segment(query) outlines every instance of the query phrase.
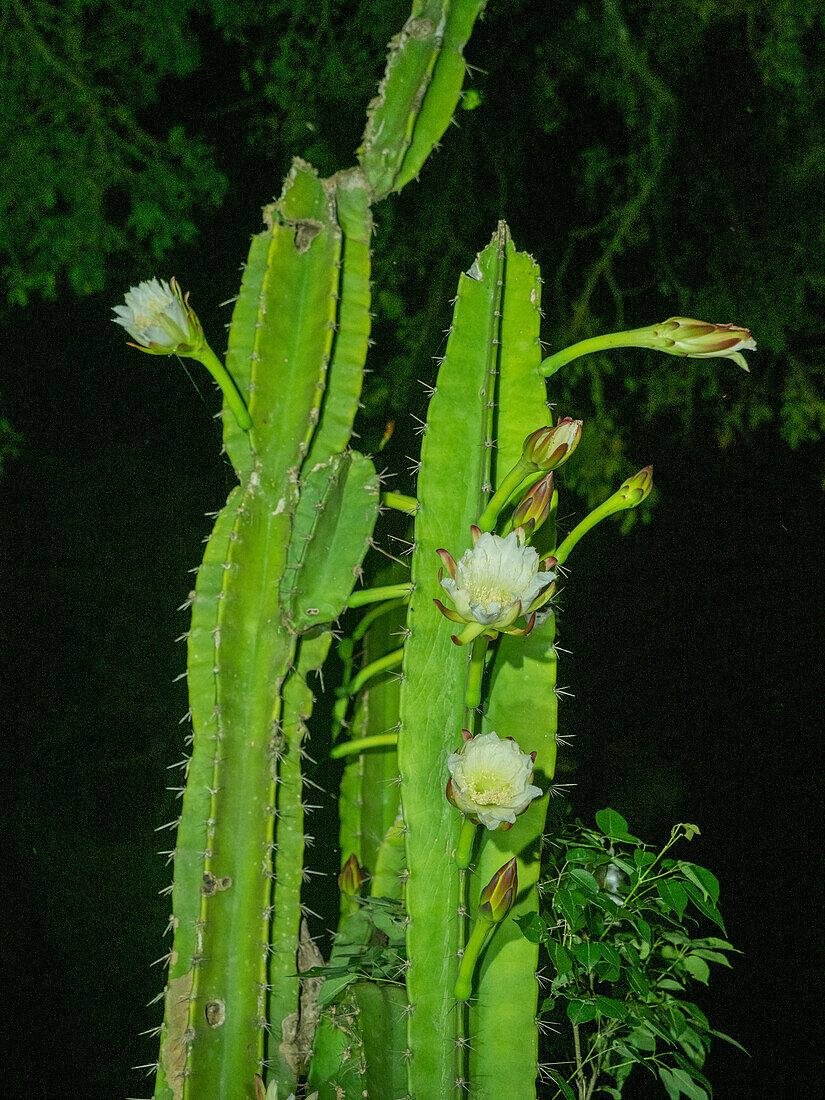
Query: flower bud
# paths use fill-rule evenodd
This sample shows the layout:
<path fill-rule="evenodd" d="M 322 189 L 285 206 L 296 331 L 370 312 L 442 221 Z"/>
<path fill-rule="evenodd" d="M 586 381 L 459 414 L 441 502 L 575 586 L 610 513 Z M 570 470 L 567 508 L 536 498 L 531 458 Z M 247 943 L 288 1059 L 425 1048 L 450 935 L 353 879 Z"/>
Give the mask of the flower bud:
<path fill-rule="evenodd" d="M 525 439 L 523 447 L 523 459 L 534 464 L 538 469 L 549 471 L 558 468 L 574 451 L 581 437 L 582 431 L 582 421 L 566 417 L 553 426 L 548 426 L 538 429 Z"/>
<path fill-rule="evenodd" d="M 367 877 L 360 865 L 357 858 L 354 853 L 349 856 L 338 877 L 338 882 L 342 893 L 353 896 L 358 895 L 360 889 Z"/>
<path fill-rule="evenodd" d="M 137 342 L 134 346 L 152 354 L 173 354 L 190 355 L 199 351 L 204 342 L 202 328 L 196 315 L 173 276 L 169 283 L 154 278 L 131 288 L 125 297 L 125 305 L 114 306 L 114 312 L 119 315 L 113 319 L 115 323 L 122 325 Z"/>
<path fill-rule="evenodd" d="M 723 357 L 732 359 L 745 370 L 750 370 L 740 350 L 756 350 L 756 344 L 748 329 L 732 324 L 716 324 L 683 317 L 672 317 L 663 322 L 638 331 L 640 346 L 647 346 L 670 354 L 689 357 Z"/>
<path fill-rule="evenodd" d="M 523 527 L 526 532 L 533 533 L 539 529 L 549 516 L 552 508 L 554 491 L 554 478 L 552 470 L 531 488 L 514 510 L 511 521 L 513 528 Z"/>
<path fill-rule="evenodd" d="M 499 923 L 506 917 L 513 905 L 518 889 L 517 860 L 514 856 L 510 861 L 498 870 L 487 885 L 481 892 L 478 914 L 485 917 L 494 923 Z"/>
<path fill-rule="evenodd" d="M 652 471 L 652 466 L 647 466 L 626 480 L 620 487 L 615 496 L 623 502 L 616 511 L 635 507 L 649 496 L 653 486 Z"/>

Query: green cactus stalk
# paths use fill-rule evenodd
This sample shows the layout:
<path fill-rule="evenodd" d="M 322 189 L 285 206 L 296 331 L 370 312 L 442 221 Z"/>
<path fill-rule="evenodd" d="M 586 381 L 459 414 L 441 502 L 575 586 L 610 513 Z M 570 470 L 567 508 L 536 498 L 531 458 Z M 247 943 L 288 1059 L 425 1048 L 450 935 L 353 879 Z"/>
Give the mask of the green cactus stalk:
<path fill-rule="evenodd" d="M 378 483 L 370 460 L 346 450 L 359 400 L 370 325 L 369 254 L 371 204 L 415 176 L 447 126 L 457 103 L 465 68 L 461 52 L 482 4 L 477 0 L 419 2 L 389 52 L 386 75 L 370 111 L 358 167 L 321 181 L 309 166 L 296 160 L 279 200 L 265 210 L 266 229 L 253 239 L 233 315 L 225 367 L 210 350 L 207 365 L 225 390 L 224 444 L 240 482 L 217 519 L 192 598 L 188 677 L 194 738 L 174 850 L 172 944 L 155 1096 L 164 1100 L 251 1100 L 257 1074 L 287 1095 L 304 1072 L 312 1037 L 296 971 L 301 932 L 301 880 L 305 878 L 306 810 L 302 756 L 313 698 L 307 678 L 322 662 L 331 639 L 326 625 L 340 616 L 357 580 L 378 509 Z M 383 838 L 397 810 L 388 804 L 375 822 Z M 173 314 L 177 344 L 191 334 L 191 322 Z M 164 355 L 172 350 L 167 324 L 159 337 Z M 134 321 L 128 298 L 119 322 Z"/>
<path fill-rule="evenodd" d="M 615 346 L 656 347 L 672 355 L 741 357 L 737 349 L 754 347 L 747 330 L 674 317 L 658 326 L 586 341 L 542 361 L 539 335 L 541 278 L 532 257 L 517 251 L 503 222 L 460 280 L 446 350 L 429 404 L 414 496 L 382 491 L 372 460 L 350 448 L 370 332 L 371 205 L 414 179 L 451 120 L 464 78 L 463 49 L 483 0 L 415 0 L 411 15 L 390 46 L 384 79 L 370 108 L 357 166 L 322 181 L 308 164 L 295 160 L 279 199 L 265 209 L 265 229 L 253 238 L 232 318 L 225 366 L 203 343 L 200 321 L 176 284 L 146 283 L 132 290 L 117 316 L 145 352 L 200 357 L 224 391 L 223 442 L 239 481 L 217 517 L 192 594 L 187 671 L 193 733 L 172 860 L 172 930 L 155 1097 L 159 1100 L 243 1100 L 315 1090 L 319 1100 L 457 1100 L 468 1091 L 481 1100 L 535 1099 L 538 1053 L 536 968 L 539 949 L 517 924 L 537 914 L 542 843 L 557 751 L 556 643 L 551 599 L 558 570 L 583 535 L 603 518 L 639 504 L 651 490 L 650 468 L 640 471 L 556 545 L 557 488 L 551 472 L 573 453 L 583 426 L 568 416 L 549 424 L 544 378 L 578 355 Z M 304 886 L 311 875 L 314 803 L 306 763 L 343 759 L 338 799 L 341 888 L 339 928 L 327 966 L 309 935 Z M 406 514 L 412 527 L 411 569 L 369 570 L 371 587 L 359 587 L 380 504 Z M 342 677 L 329 724 L 311 744 L 315 705 L 332 639 L 337 637 Z"/>

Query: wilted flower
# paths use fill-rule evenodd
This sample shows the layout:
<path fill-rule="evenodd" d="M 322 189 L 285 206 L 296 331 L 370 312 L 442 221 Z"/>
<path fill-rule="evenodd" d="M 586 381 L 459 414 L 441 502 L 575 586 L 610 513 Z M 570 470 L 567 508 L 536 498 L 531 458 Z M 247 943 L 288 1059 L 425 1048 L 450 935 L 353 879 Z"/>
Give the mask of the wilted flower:
<path fill-rule="evenodd" d="M 188 304 L 188 295 L 184 296 L 174 277 L 168 283 L 154 278 L 129 289 L 125 297 L 126 304 L 114 307 L 114 312 L 119 315 L 112 320 L 124 327 L 141 349 L 153 354 L 190 354 L 198 349 L 203 341 L 202 329 L 194 312 Z"/>
<path fill-rule="evenodd" d="M 474 549 L 468 549 L 457 563 L 445 549 L 437 551 L 450 576 L 439 580 L 455 606 L 455 612 L 448 609 L 438 600 L 434 600 L 441 611 L 450 621 L 469 624 L 460 636 L 452 639 L 461 645 L 486 632 L 528 633 L 534 620 L 530 619 L 524 629 L 513 628 L 512 624 L 521 615 L 530 616 L 551 598 L 556 572 L 541 570 L 554 562 L 553 557 L 540 561 L 537 551 L 524 543 L 524 532 L 520 528 L 503 537 L 472 527 Z"/>
<path fill-rule="evenodd" d="M 476 822 L 491 830 L 511 828 L 517 817 L 525 811 L 532 800 L 542 794 L 541 789 L 532 784 L 535 753 L 525 754 L 512 738 L 501 738 L 494 731 L 472 738 L 465 730 L 465 741 L 460 751 L 449 756 L 447 766 L 450 773 L 446 793 L 448 799 L 456 808 Z"/>

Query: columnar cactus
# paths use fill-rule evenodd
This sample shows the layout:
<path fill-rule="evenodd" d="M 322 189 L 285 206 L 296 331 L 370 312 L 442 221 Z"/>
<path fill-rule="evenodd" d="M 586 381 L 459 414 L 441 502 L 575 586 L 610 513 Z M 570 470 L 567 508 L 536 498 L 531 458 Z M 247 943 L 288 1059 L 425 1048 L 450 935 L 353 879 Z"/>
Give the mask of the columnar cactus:
<path fill-rule="evenodd" d="M 356 588 L 379 508 L 380 483 L 371 460 L 348 447 L 361 388 L 370 324 L 371 204 L 414 178 L 451 119 L 464 77 L 462 50 L 483 0 L 415 0 L 412 14 L 390 49 L 385 77 L 371 106 L 358 166 L 324 180 L 298 160 L 252 242 L 230 328 L 226 367 L 204 343 L 197 315 L 175 283 L 134 287 L 117 319 L 147 352 L 200 358 L 224 389 L 223 442 L 240 481 L 216 519 L 191 598 L 187 672 L 193 732 L 173 850 L 172 931 L 155 1096 L 160 1100 L 248 1100 L 286 1096 L 305 1086 L 323 1098 L 446 1100 L 471 1092 L 482 1100 L 534 1098 L 537 1067 L 537 947 L 514 921 L 536 911 L 542 839 L 556 763 L 556 657 L 552 597 L 557 574 L 578 539 L 601 517 L 638 504 L 650 490 L 650 471 L 640 472 L 556 546 L 557 493 L 552 473 L 574 450 L 583 426 L 569 417 L 549 425 L 544 378 L 562 364 L 557 356 L 543 362 L 539 334 L 541 280 L 536 262 L 516 249 L 504 222 L 459 281 L 450 333 L 423 433 L 415 499 L 386 493 L 383 501 L 409 514 L 413 527 L 410 573 L 386 575 L 375 589 Z M 313 801 L 305 773 L 310 719 L 336 623 L 346 608 L 368 607 L 350 637 L 338 638 L 345 677 L 333 710 L 331 757 L 346 759 L 340 793 L 341 923 L 329 967 L 309 940 L 302 886 L 312 872 Z M 713 344 L 719 327 L 675 319 L 622 337 L 667 340 L 670 354 L 733 354 L 750 345 L 743 329 Z"/>

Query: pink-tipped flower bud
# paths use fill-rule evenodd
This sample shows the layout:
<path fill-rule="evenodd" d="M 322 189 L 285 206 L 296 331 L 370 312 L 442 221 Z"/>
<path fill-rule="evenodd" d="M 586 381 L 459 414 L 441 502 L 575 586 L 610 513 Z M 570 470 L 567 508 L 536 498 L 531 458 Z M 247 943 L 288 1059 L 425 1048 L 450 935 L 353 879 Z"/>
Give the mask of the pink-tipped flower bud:
<path fill-rule="evenodd" d="M 499 923 L 506 917 L 512 907 L 516 897 L 518 889 L 517 860 L 514 856 L 510 861 L 498 870 L 481 892 L 478 914 L 485 917 L 493 923 Z"/>
<path fill-rule="evenodd" d="M 554 493 L 554 476 L 552 470 L 531 488 L 514 510 L 511 521 L 514 528 L 522 527 L 527 533 L 533 533 L 539 529 L 551 513 Z"/>
<path fill-rule="evenodd" d="M 716 324 L 685 317 L 673 317 L 639 332 L 647 334 L 647 338 L 642 344 L 670 354 L 688 357 L 723 357 L 732 359 L 745 370 L 749 368 L 740 350 L 756 350 L 756 343 L 748 329 L 732 324 Z"/>
<path fill-rule="evenodd" d="M 548 471 L 558 468 L 574 451 L 581 437 L 582 431 L 582 421 L 566 417 L 553 426 L 546 426 L 532 433 L 525 439 L 523 447 L 523 459 L 534 464 L 537 469 Z"/>
<path fill-rule="evenodd" d="M 338 877 L 338 882 L 342 893 L 352 896 L 357 896 L 367 877 L 354 853 L 349 856 Z"/>

